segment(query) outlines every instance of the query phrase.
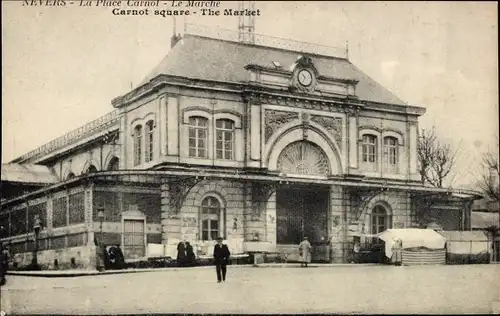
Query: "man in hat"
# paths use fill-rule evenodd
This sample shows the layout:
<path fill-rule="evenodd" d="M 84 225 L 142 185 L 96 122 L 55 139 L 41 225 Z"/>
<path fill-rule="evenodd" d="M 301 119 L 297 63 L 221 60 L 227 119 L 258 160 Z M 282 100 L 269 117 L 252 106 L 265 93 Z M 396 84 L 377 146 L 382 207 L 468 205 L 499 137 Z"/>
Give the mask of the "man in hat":
<path fill-rule="evenodd" d="M 230 252 L 227 246 L 228 245 L 223 244 L 223 240 L 222 236 L 217 238 L 217 243 L 214 247 L 214 259 L 216 267 L 217 276 L 218 282 L 225 281 L 226 277 L 227 265 L 230 255 Z"/>

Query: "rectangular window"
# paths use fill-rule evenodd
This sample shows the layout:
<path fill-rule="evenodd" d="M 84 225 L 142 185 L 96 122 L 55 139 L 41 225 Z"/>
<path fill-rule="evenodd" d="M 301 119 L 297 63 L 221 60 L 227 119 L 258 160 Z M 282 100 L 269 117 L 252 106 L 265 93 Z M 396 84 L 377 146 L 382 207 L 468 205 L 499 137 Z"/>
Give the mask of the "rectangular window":
<path fill-rule="evenodd" d="M 377 158 L 377 137 L 372 135 L 363 135 L 362 142 L 362 162 L 366 165 L 370 166 L 371 171 L 372 170 L 376 170 Z"/>
<path fill-rule="evenodd" d="M 117 192 L 100 191 L 94 190 L 92 199 L 93 205 L 93 220 L 97 222 L 99 221 L 98 212 L 101 207 L 104 212 L 104 221 L 109 222 L 119 222 L 121 219 L 121 207 L 119 198 Z"/>
<path fill-rule="evenodd" d="M 52 224 L 54 228 L 67 226 L 67 199 L 66 197 L 62 197 L 53 200 L 53 205 Z"/>
<path fill-rule="evenodd" d="M 384 162 L 385 170 L 391 172 L 396 172 L 397 170 L 398 154 L 398 146 L 397 139 L 393 137 L 387 137 L 385 138 L 384 139 Z"/>
<path fill-rule="evenodd" d="M 28 211 L 28 229 L 32 231 L 33 230 L 35 215 L 38 215 L 41 222 L 42 227 L 45 228 L 47 224 L 46 225 L 47 221 L 46 214 L 47 214 L 46 209 L 46 204 L 45 202 L 29 206 Z"/>
<path fill-rule="evenodd" d="M 201 117 L 191 117 L 189 120 L 189 130 L 188 134 L 189 156 L 199 158 L 207 158 L 208 128 L 208 119 Z"/>
<path fill-rule="evenodd" d="M 147 131 L 146 140 L 146 145 L 145 162 L 149 162 L 153 160 L 154 142 L 154 123 L 153 121 L 149 121 L 146 125 L 146 133 Z"/>
<path fill-rule="evenodd" d="M 24 234 L 28 232 L 27 229 L 27 210 L 28 209 L 25 208 L 21 209 L 15 210 L 11 212 L 11 236 L 14 236 Z"/>
<path fill-rule="evenodd" d="M 232 160 L 233 158 L 234 129 L 234 125 L 233 121 L 227 120 L 216 120 L 216 158 L 219 159 Z"/>
<path fill-rule="evenodd" d="M 134 166 L 140 165 L 142 161 L 142 127 L 143 126 L 139 125 L 134 128 L 134 136 L 133 134 L 134 140 Z"/>
<path fill-rule="evenodd" d="M 85 215 L 84 198 L 84 194 L 85 193 L 81 192 L 79 193 L 73 194 L 69 196 L 69 224 L 75 224 L 84 223 L 85 221 Z"/>

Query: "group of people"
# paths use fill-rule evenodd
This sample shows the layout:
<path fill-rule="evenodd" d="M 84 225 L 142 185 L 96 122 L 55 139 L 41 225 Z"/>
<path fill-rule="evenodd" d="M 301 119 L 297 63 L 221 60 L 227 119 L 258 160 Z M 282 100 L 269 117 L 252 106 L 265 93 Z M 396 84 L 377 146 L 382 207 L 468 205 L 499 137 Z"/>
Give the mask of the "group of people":
<path fill-rule="evenodd" d="M 230 253 L 229 249 L 227 245 L 223 243 L 223 238 L 219 237 L 214 247 L 213 252 L 214 261 L 216 268 L 217 279 L 218 283 L 226 281 L 227 267 L 229 261 Z M 177 246 L 177 262 L 180 267 L 196 266 L 196 257 L 192 246 L 189 242 L 185 241 L 181 241 Z"/>
<path fill-rule="evenodd" d="M 177 246 L 177 262 L 180 267 L 195 266 L 196 264 L 196 257 L 192 246 L 189 242 L 185 241 L 181 241 Z"/>
<path fill-rule="evenodd" d="M 391 248 L 392 254 L 390 258 L 390 262 L 395 265 L 398 266 L 402 266 L 402 251 L 403 247 L 402 240 L 399 238 L 395 237 L 393 240 L 393 244 Z M 360 237 L 356 237 L 354 242 L 353 253 L 353 260 L 356 264 L 360 262 L 359 256 L 361 251 L 361 244 L 359 238 Z"/>
<path fill-rule="evenodd" d="M 108 248 L 105 247 L 104 251 L 105 263 L 105 269 L 121 269 L 125 268 L 125 261 L 123 253 L 120 247 L 120 245 L 113 245 Z"/>

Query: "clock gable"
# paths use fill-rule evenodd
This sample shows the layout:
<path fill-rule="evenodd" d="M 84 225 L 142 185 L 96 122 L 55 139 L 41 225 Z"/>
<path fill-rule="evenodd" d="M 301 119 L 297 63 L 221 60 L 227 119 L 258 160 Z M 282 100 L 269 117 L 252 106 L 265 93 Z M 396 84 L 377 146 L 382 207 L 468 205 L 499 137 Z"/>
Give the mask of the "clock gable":
<path fill-rule="evenodd" d="M 319 75 L 317 70 L 313 62 L 311 57 L 307 56 L 299 56 L 295 63 L 291 66 L 292 74 L 290 84 L 290 90 L 305 93 L 309 93 L 313 92 L 316 88 L 317 84 L 317 79 Z"/>

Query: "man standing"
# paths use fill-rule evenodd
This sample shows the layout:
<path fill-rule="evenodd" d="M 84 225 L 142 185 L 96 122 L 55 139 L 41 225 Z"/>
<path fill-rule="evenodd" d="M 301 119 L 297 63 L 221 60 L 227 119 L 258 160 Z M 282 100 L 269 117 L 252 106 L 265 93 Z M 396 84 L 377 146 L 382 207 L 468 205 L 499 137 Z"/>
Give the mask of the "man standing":
<path fill-rule="evenodd" d="M 223 239 L 222 237 L 218 237 L 217 239 L 217 243 L 214 247 L 214 259 L 216 267 L 217 276 L 218 282 L 225 281 L 226 277 L 227 265 L 230 255 L 230 251 L 226 245 L 222 243 Z"/>

